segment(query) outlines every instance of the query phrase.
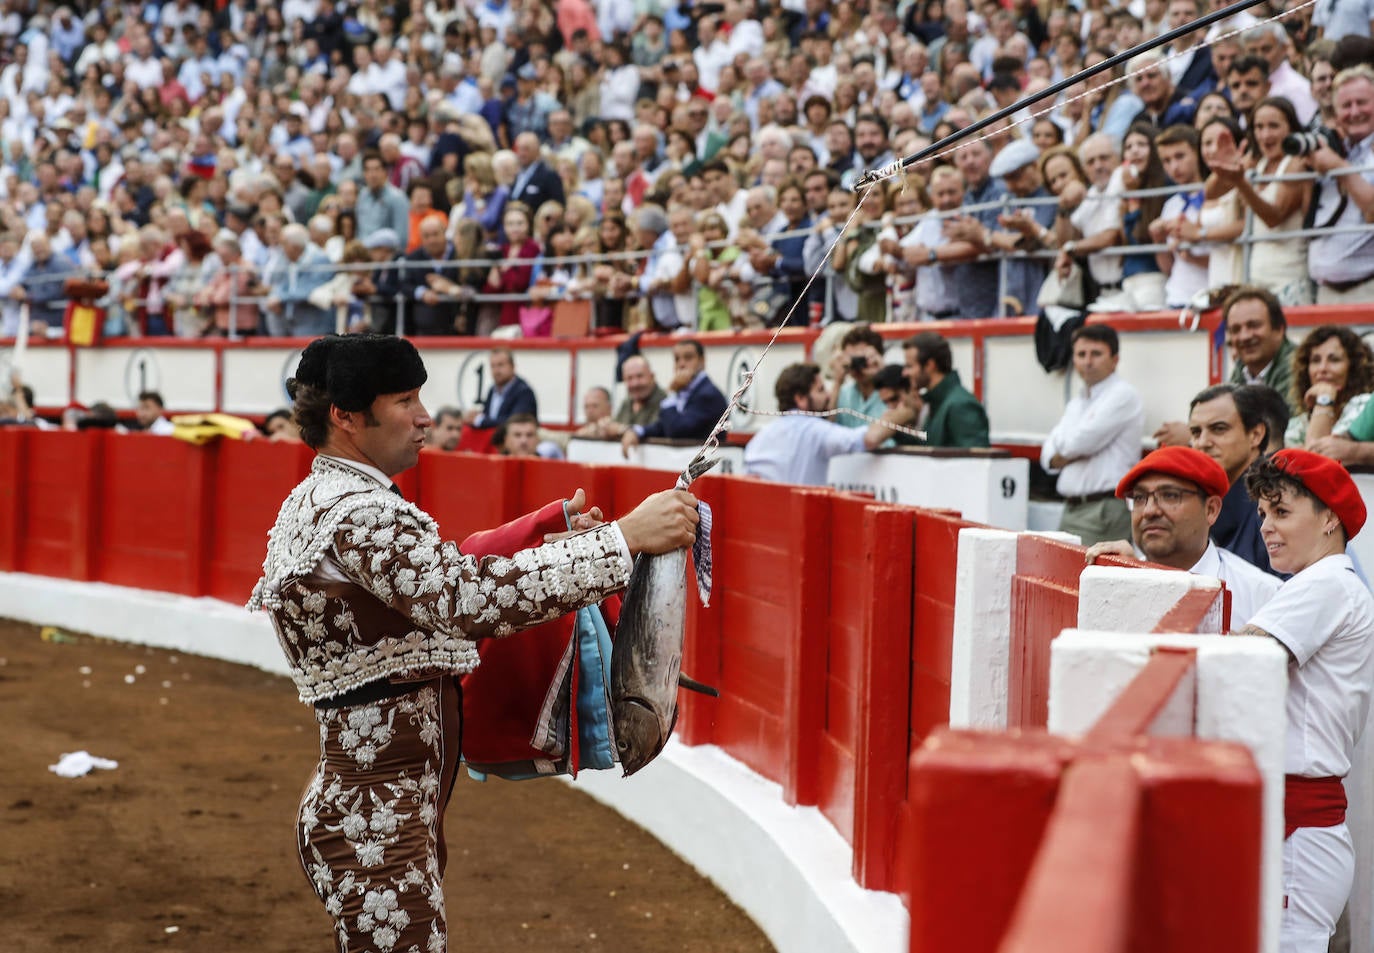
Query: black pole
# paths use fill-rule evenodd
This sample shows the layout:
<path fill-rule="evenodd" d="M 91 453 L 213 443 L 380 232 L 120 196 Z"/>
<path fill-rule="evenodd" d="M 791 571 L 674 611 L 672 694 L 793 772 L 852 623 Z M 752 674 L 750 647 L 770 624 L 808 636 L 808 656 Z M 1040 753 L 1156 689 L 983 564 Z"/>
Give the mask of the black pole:
<path fill-rule="evenodd" d="M 898 171 L 934 156 L 960 140 L 979 132 L 1000 120 L 1058 94 L 1068 88 L 1183 36 L 1241 12 L 1264 1 L 1262 0 L 1239 0 L 1229 6 L 1205 15 L 1180 27 L 1121 52 L 1092 67 L 1084 69 L 1033 95 L 1025 98 L 984 117 L 917 152 L 895 162 Z M 880 181 L 886 169 L 866 171 L 856 182 L 854 187 L 856 191 Z"/>

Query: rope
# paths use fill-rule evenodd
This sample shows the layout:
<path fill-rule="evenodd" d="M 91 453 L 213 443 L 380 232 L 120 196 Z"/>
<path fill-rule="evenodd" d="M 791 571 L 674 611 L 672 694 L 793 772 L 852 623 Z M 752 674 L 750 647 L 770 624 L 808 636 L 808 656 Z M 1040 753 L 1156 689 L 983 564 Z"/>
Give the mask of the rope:
<path fill-rule="evenodd" d="M 829 245 L 797 297 L 793 302 L 751 368 L 745 373 L 741 384 L 734 392 L 721 416 L 691 462 L 678 478 L 677 489 L 687 489 L 699 473 L 704 472 L 699 464 L 714 456 L 720 445 L 720 438 L 728 429 L 730 417 L 736 409 L 741 408 L 743 397 L 753 383 L 757 367 L 761 365 L 783 330 L 788 327 L 791 318 L 826 264 L 835 248 L 857 216 L 868 194 L 877 183 L 865 187 L 863 194 L 857 198 L 854 209 Z"/>

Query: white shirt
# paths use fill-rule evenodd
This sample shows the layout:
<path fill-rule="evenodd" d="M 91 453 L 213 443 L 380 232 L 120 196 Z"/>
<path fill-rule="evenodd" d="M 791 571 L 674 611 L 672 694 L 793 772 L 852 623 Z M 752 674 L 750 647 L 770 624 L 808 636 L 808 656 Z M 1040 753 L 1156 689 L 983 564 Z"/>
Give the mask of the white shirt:
<path fill-rule="evenodd" d="M 160 416 L 150 424 L 146 430 L 147 433 L 159 436 L 172 436 L 175 431 L 173 423 L 163 416 Z"/>
<path fill-rule="evenodd" d="M 1172 308 L 1186 306 L 1193 297 L 1208 287 L 1208 270 L 1206 264 L 1201 265 L 1185 260 L 1182 254 L 1175 254 L 1170 272 L 1166 280 L 1165 293 L 1167 305 Z M 1187 193 L 1176 193 L 1168 197 L 1162 208 L 1160 217 L 1165 219 L 1182 217 L 1189 222 L 1197 223 L 1200 216 L 1200 201 L 1190 201 Z M 1202 249 L 1195 245 L 1193 249 L 1195 253 Z M 1199 183 L 1198 192 L 1202 189 Z"/>
<path fill-rule="evenodd" d="M 1070 221 L 1086 239 L 1112 228 L 1121 229 L 1121 193 L 1125 190 L 1119 168 L 1113 174 L 1105 190 L 1094 185 L 1089 188 L 1084 199 L 1070 215 Z M 1123 259 L 1119 256 L 1093 254 L 1088 256 L 1088 267 L 1095 281 L 1103 285 L 1117 285 L 1122 281 Z"/>
<path fill-rule="evenodd" d="M 1251 624 L 1277 638 L 1289 651 L 1289 688 L 1286 705 L 1288 730 L 1285 745 L 1285 773 L 1313 777 L 1344 776 L 1350 771 L 1352 751 L 1360 739 L 1367 718 L 1374 679 L 1374 598 L 1359 580 L 1348 555 L 1340 554 L 1323 558 L 1290 578 L 1267 605 L 1251 619 Z"/>
<path fill-rule="evenodd" d="M 1221 579 L 1232 594 L 1230 625 L 1232 632 L 1243 628 L 1280 588 L 1281 582 L 1277 577 L 1263 571 L 1232 553 L 1217 546 L 1210 539 L 1201 559 L 1189 570 L 1193 574 Z"/>
<path fill-rule="evenodd" d="M 958 300 L 952 280 L 953 268 L 938 264 L 919 264 L 916 271 L 915 286 L 915 300 L 918 311 L 923 319 L 928 315 L 947 315 L 958 310 Z M 908 234 L 899 240 L 900 247 L 924 245 L 928 248 L 935 249 L 946 243 L 942 229 L 942 219 L 937 211 L 932 210 L 920 219 Z"/>
<path fill-rule="evenodd" d="M 829 458 L 843 454 L 863 452 L 866 429 L 845 427 L 820 418 L 799 414 L 787 413 L 752 436 L 744 451 L 744 467 L 747 474 L 771 481 L 813 486 L 826 486 L 827 470 Z"/>
<path fill-rule="evenodd" d="M 1140 460 L 1142 435 L 1144 428 L 1144 405 L 1139 393 L 1116 372 L 1070 400 L 1062 417 L 1049 434 L 1042 447 L 1041 462 L 1047 472 L 1058 473 L 1057 490 L 1063 496 L 1081 496 L 1115 489 L 1121 478 Z M 1060 471 L 1054 470 L 1049 463 L 1056 455 L 1085 458 L 1068 464 Z"/>

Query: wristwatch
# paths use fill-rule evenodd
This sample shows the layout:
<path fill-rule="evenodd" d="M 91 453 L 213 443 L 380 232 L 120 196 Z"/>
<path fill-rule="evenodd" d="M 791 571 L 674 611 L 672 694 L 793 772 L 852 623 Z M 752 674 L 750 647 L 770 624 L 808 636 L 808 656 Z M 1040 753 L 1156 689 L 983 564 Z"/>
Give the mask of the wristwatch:
<path fill-rule="evenodd" d="M 938 253 L 936 248 L 932 247 L 928 249 L 927 259 L 930 264 L 935 264 L 938 260 Z"/>
<path fill-rule="evenodd" d="M 1063 244 L 1062 250 L 1069 255 L 1072 256 L 1076 253 L 1076 241 L 1071 240 Z"/>
<path fill-rule="evenodd" d="M 1314 400 L 1314 404 L 1317 406 L 1332 406 L 1334 403 L 1334 399 L 1331 395 L 1323 394 L 1318 396 Z"/>

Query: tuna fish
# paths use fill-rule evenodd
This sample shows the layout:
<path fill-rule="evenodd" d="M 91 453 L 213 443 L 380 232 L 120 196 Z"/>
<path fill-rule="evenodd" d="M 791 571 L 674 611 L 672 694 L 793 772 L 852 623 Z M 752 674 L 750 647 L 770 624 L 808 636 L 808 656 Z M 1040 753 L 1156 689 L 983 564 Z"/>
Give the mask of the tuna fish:
<path fill-rule="evenodd" d="M 637 555 L 620 614 L 610 665 L 610 696 L 614 744 L 626 777 L 653 761 L 665 745 L 677 720 L 677 691 L 680 686 L 716 696 L 716 691 L 680 674 L 686 611 L 686 574 L 688 551 L 684 548 L 664 555 Z M 709 508 L 701 504 L 702 525 L 695 547 L 699 590 L 704 605 L 709 598 Z M 699 454 L 677 484 L 684 488 L 715 464 Z"/>

